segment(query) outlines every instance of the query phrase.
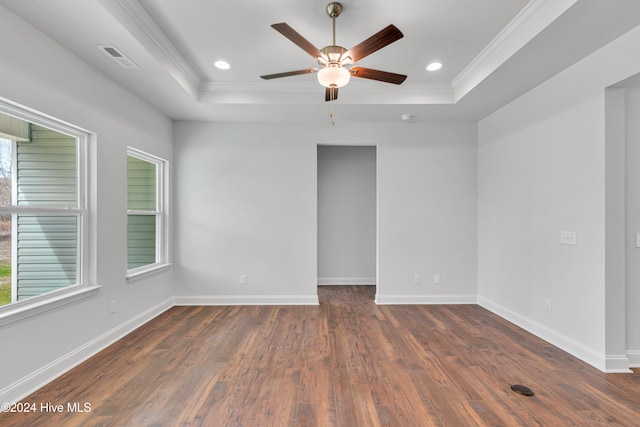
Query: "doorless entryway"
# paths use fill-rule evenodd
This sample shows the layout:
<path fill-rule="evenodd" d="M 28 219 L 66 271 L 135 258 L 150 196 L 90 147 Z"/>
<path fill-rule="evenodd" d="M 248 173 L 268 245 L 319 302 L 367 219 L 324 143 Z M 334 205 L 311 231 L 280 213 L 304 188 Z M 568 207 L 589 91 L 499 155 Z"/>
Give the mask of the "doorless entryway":
<path fill-rule="evenodd" d="M 318 285 L 367 285 L 376 284 L 376 146 L 336 146 L 320 145 L 318 151 Z"/>

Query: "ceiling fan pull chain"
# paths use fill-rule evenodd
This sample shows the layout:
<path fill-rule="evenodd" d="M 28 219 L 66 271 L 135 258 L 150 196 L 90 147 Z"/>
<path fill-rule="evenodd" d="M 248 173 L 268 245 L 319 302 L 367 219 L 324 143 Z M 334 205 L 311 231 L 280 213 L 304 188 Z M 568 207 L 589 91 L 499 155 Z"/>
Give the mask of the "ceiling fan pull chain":
<path fill-rule="evenodd" d="M 331 105 L 329 114 L 331 121 L 332 125 L 335 126 L 335 122 L 333 116 L 333 107 L 334 101 L 331 101 Z"/>
<path fill-rule="evenodd" d="M 332 97 L 331 106 L 331 111 L 332 125 L 335 126 L 334 113 L 333 115 L 335 104 L 335 103 L 337 96 L 337 88 L 332 88 L 332 94 L 331 99 Z"/>

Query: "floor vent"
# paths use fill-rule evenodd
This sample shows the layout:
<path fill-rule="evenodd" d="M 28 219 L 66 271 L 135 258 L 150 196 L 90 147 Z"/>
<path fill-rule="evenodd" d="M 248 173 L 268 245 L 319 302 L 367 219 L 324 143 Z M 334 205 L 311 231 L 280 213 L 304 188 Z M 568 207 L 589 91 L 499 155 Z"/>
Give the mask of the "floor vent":
<path fill-rule="evenodd" d="M 112 45 L 98 45 L 97 47 L 108 55 L 112 59 L 124 68 L 138 68 L 138 66 L 130 59 L 119 50 L 116 46 Z"/>
<path fill-rule="evenodd" d="M 511 389 L 517 393 L 527 396 L 534 396 L 535 394 L 532 389 L 526 386 L 519 384 L 513 384 L 515 385 L 511 385 Z"/>

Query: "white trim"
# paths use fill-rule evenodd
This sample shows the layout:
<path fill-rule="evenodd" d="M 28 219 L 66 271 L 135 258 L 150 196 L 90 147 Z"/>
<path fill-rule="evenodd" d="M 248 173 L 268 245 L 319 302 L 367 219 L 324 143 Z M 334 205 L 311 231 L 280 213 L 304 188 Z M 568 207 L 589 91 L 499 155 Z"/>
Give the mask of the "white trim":
<path fill-rule="evenodd" d="M 266 82 L 214 82 L 204 81 L 200 91 L 199 102 L 217 104 L 268 104 L 272 105 L 291 104 L 304 104 L 317 101 L 318 97 L 318 81 L 293 82 L 289 80 L 285 83 L 272 81 Z M 400 87 L 388 87 L 365 82 L 355 86 L 349 86 L 349 104 L 358 105 L 372 103 L 384 98 L 388 104 L 433 105 L 445 105 L 454 103 L 454 90 L 450 83 L 424 83 L 404 84 Z"/>
<path fill-rule="evenodd" d="M 76 182 L 77 206 L 78 210 L 76 223 L 77 239 L 77 254 L 76 261 L 77 279 L 78 283 L 85 285 L 91 282 L 93 275 L 88 268 L 91 254 L 89 249 L 90 247 L 89 237 L 91 234 L 88 228 L 90 224 L 89 217 L 89 205 L 91 195 L 88 193 L 89 189 L 89 160 L 88 155 L 89 151 L 88 146 L 90 139 L 90 134 L 86 133 L 76 136 Z"/>
<path fill-rule="evenodd" d="M 316 280 L 318 285 L 375 285 L 377 281 L 375 277 L 348 277 L 350 278 L 342 277 L 320 277 Z"/>
<path fill-rule="evenodd" d="M 290 97 L 280 97 L 273 101 L 274 93 L 281 93 L 284 89 L 288 93 L 297 96 L 306 93 L 317 97 L 318 85 L 317 80 L 307 80 L 303 81 L 289 81 L 285 83 L 275 82 L 229 82 L 203 81 L 200 90 L 200 102 L 262 103 L 289 102 Z M 371 98 L 393 94 L 394 98 L 388 102 L 395 104 L 401 103 L 416 104 L 426 103 L 431 104 L 453 104 L 455 95 L 453 87 L 450 83 L 405 83 L 400 87 L 388 87 L 364 82 L 358 85 L 349 86 L 349 92 L 352 99 L 348 102 L 357 104 L 369 101 Z M 247 97 L 248 92 L 251 96 Z"/>
<path fill-rule="evenodd" d="M 477 304 L 477 295 L 440 295 L 434 294 L 396 295 L 381 294 L 377 292 L 375 299 L 376 304 L 381 305 L 432 305 L 443 304 L 447 305 L 464 304 Z"/>
<path fill-rule="evenodd" d="M 92 340 L 66 354 L 28 375 L 0 390 L 0 402 L 17 402 L 47 384 L 91 357 L 172 307 L 172 298 L 162 302 L 131 319 L 121 324 Z"/>
<path fill-rule="evenodd" d="M 67 304 L 87 298 L 97 293 L 101 286 L 91 286 L 75 285 L 48 293 L 32 297 L 26 300 L 3 306 L 0 312 L 0 327 L 58 308 Z"/>
<path fill-rule="evenodd" d="M 606 355 L 579 342 L 571 338 L 557 332 L 535 321 L 525 317 L 479 295 L 478 300 L 478 304 L 483 307 L 513 324 L 522 328 L 536 336 L 565 351 L 579 359 L 604 372 L 609 373 L 629 373 L 629 363 L 626 355 Z"/>
<path fill-rule="evenodd" d="M 17 254 L 13 252 L 17 245 L 12 244 L 12 303 L 0 307 L 0 326 L 14 322 L 61 306 L 70 302 L 82 299 L 95 293 L 99 287 L 95 285 L 96 278 L 94 254 L 91 250 L 96 243 L 88 238 L 96 236 L 89 218 L 95 214 L 95 195 L 89 194 L 90 180 L 93 172 L 88 170 L 90 162 L 90 143 L 93 134 L 81 128 L 0 97 L 0 112 L 28 123 L 37 125 L 76 139 L 76 206 L 65 208 L 17 206 L 0 207 L 0 213 L 12 213 L 12 240 L 17 236 L 15 214 L 77 216 L 77 249 L 76 284 L 51 292 L 35 296 L 23 301 L 15 301 L 17 292 L 15 278 Z M 12 200 L 18 200 L 15 186 L 16 180 L 12 180 Z M 17 161 L 17 150 L 14 143 L 11 163 Z M 12 173 L 17 173 L 17 166 L 12 164 Z"/>
<path fill-rule="evenodd" d="M 154 57 L 176 82 L 186 90 L 194 99 L 198 99 L 202 78 L 194 66 L 185 58 L 144 8 L 138 0 L 99 0 L 108 12 L 144 47 L 146 51 Z"/>
<path fill-rule="evenodd" d="M 126 279 L 129 282 L 131 282 L 160 273 L 171 269 L 172 265 L 171 263 L 165 263 L 163 264 L 158 263 L 154 264 L 148 265 L 129 270 Z"/>
<path fill-rule="evenodd" d="M 456 103 L 503 64 L 518 51 L 546 28 L 556 19 L 568 10 L 568 9 L 579 0 L 531 0 L 509 23 L 452 81 L 454 96 Z"/>
<path fill-rule="evenodd" d="M 22 105 L 16 103 L 6 98 L 0 97 L 0 111 L 6 114 L 37 125 L 77 138 L 92 135 L 89 131 L 54 117 Z"/>
<path fill-rule="evenodd" d="M 629 361 L 629 367 L 632 368 L 640 368 L 640 350 L 628 350 L 627 353 L 627 357 Z"/>
<path fill-rule="evenodd" d="M 174 296 L 174 302 L 176 306 L 207 306 L 260 305 L 319 305 L 318 295 L 218 295 L 212 296 L 208 295 L 194 296 L 185 295 L 183 296 Z"/>
<path fill-rule="evenodd" d="M 156 171 L 156 205 L 154 211 L 127 210 L 127 215 L 155 215 L 156 219 L 156 261 L 155 263 L 131 269 L 127 269 L 126 277 L 128 281 L 133 281 L 151 274 L 155 274 L 156 270 L 164 268 L 171 265 L 169 257 L 169 253 L 170 249 L 168 240 L 170 234 L 168 212 L 169 208 L 168 203 L 168 192 L 169 186 L 168 177 L 169 161 L 159 157 L 129 146 L 127 149 L 127 156 L 155 165 Z"/>
<path fill-rule="evenodd" d="M 158 164 L 167 162 L 168 161 L 162 158 L 146 152 L 130 146 L 127 146 L 127 154 L 141 160 L 145 161 L 149 163 Z"/>
<path fill-rule="evenodd" d="M 605 367 L 601 370 L 606 373 L 633 373 L 629 368 L 630 368 L 629 360 L 626 354 L 622 354 L 620 355 L 605 355 Z"/>

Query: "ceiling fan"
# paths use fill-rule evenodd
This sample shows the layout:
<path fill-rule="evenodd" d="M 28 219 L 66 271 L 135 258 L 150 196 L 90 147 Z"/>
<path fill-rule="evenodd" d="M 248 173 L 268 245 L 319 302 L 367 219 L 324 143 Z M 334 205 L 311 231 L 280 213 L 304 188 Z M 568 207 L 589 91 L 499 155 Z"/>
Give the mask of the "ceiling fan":
<path fill-rule="evenodd" d="M 279 23 L 270 25 L 276 30 L 305 51 L 317 60 L 320 68 L 312 68 L 260 76 L 263 79 L 272 79 L 318 72 L 318 80 L 325 88 L 325 101 L 332 101 L 338 98 L 338 89 L 346 85 L 352 76 L 400 85 L 408 77 L 405 75 L 376 70 L 352 65 L 365 57 L 390 44 L 402 38 L 403 34 L 396 26 L 390 25 L 348 50 L 336 44 L 336 29 L 335 22 L 337 17 L 341 14 L 343 8 L 340 2 L 331 2 L 326 7 L 326 11 L 333 22 L 333 44 L 319 49 L 312 44 L 286 23 Z"/>

